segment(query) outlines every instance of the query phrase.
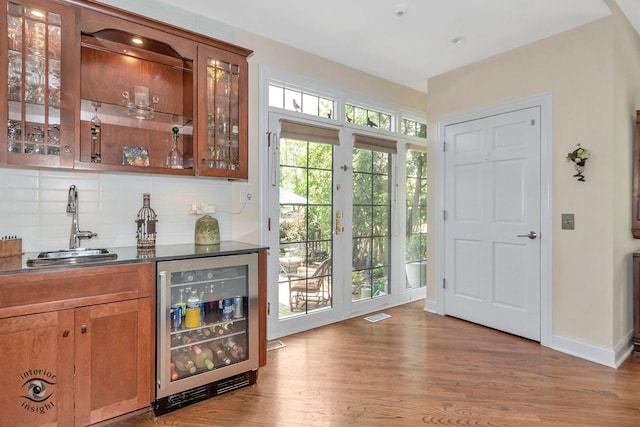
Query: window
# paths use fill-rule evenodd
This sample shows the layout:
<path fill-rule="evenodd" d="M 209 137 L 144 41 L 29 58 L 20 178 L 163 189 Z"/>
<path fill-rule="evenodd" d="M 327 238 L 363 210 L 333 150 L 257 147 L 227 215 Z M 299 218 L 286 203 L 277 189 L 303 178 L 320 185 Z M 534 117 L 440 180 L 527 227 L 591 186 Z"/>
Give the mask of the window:
<path fill-rule="evenodd" d="M 410 145 L 407 150 L 406 173 L 406 241 L 405 256 L 406 288 L 415 288 L 424 287 L 426 283 L 427 221 L 427 178 L 426 173 L 427 157 L 424 147 Z"/>
<path fill-rule="evenodd" d="M 319 96 L 299 90 L 289 88 L 272 83 L 269 86 L 269 106 L 286 110 L 299 112 L 313 116 L 322 117 L 333 119 L 335 112 L 335 101 Z"/>
<path fill-rule="evenodd" d="M 391 155 L 396 153 L 396 141 L 355 134 L 354 139 L 353 157 L 352 242 L 352 300 L 375 298 L 390 293 L 391 245 Z"/>
<path fill-rule="evenodd" d="M 378 111 L 372 110 L 366 108 L 348 104 L 345 104 L 345 117 L 347 122 L 388 131 L 392 130 L 391 126 L 392 116 Z"/>
<path fill-rule="evenodd" d="M 277 241 L 275 232 L 268 234 L 278 248 L 279 294 L 284 297 L 279 301 L 278 318 L 302 318 L 302 314 L 324 315 L 332 310 L 335 294 L 342 299 L 350 294 L 351 302 L 365 308 L 390 301 L 401 301 L 421 296 L 426 286 L 426 154 L 421 146 L 427 135 L 427 123 L 422 112 L 390 104 L 312 81 L 274 75 L 267 78 L 268 98 L 262 101 L 269 106 L 269 131 L 275 133 L 278 139 L 272 154 L 279 157 L 279 165 L 270 172 L 270 199 L 279 201 L 279 213 L 270 205 L 271 215 L 280 215 L 280 235 Z M 351 241 L 333 248 L 334 217 L 339 212 L 350 219 Z M 407 168 L 406 183 L 396 180 L 395 171 Z M 330 259 L 329 270 L 319 275 L 323 282 L 313 275 Z M 343 198 L 336 183 L 346 185 L 352 191 Z M 334 284 L 331 275 L 335 269 L 341 277 Z M 315 283 L 324 283 L 324 290 L 316 292 Z M 341 275 L 350 271 L 350 281 Z M 327 136 L 325 128 L 332 128 L 332 134 Z M 334 201 L 328 194 L 339 195 Z M 332 170 L 341 175 L 330 176 Z"/>
<path fill-rule="evenodd" d="M 403 118 L 401 121 L 401 126 L 400 133 L 405 134 L 403 135 L 413 136 L 426 139 L 427 137 L 427 127 L 426 123 L 422 123 L 414 120 Z"/>
<path fill-rule="evenodd" d="M 316 310 L 321 310 L 331 306 L 332 285 L 331 281 L 332 259 L 332 227 L 333 147 L 339 143 L 337 130 L 281 119 L 279 209 L 279 282 L 288 285 L 289 293 L 289 305 L 279 309 L 279 318 Z"/>

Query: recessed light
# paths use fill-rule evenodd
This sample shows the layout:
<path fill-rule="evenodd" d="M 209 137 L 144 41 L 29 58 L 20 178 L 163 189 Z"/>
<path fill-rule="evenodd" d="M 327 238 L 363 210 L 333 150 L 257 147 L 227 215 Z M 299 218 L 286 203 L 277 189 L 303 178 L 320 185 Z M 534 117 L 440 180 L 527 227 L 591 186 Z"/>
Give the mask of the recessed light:
<path fill-rule="evenodd" d="M 451 40 L 452 43 L 458 45 L 463 43 L 464 41 L 465 43 L 465 38 L 461 36 L 457 37 L 456 37 Z"/>
<path fill-rule="evenodd" d="M 144 44 L 142 39 L 138 37 L 135 37 L 130 40 L 135 44 L 140 45 Z"/>
<path fill-rule="evenodd" d="M 408 12 L 408 8 L 406 4 L 401 3 L 395 5 L 392 10 L 394 15 L 400 17 L 405 16 Z"/>

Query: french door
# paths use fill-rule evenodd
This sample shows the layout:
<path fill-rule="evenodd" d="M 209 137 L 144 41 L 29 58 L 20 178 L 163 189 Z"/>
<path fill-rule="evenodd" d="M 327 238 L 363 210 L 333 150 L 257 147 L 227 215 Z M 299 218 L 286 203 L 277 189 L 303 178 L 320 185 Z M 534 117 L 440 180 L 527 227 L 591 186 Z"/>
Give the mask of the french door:
<path fill-rule="evenodd" d="M 269 113 L 269 184 L 268 205 L 270 228 L 268 236 L 270 250 L 269 269 L 269 336 L 281 336 L 341 320 L 354 314 L 373 310 L 391 296 L 391 241 L 392 191 L 391 159 L 395 149 L 395 143 L 356 133 L 323 121 L 306 120 Z"/>
<path fill-rule="evenodd" d="M 269 329 L 278 336 L 285 335 L 336 321 L 340 316 L 339 309 L 341 297 L 335 293 L 342 285 L 336 286 L 336 279 L 340 277 L 344 268 L 341 260 L 346 259 L 342 230 L 344 170 L 336 167 L 343 154 L 340 149 L 340 131 L 338 127 L 310 121 L 292 121 L 281 115 L 269 113 L 269 180 L 268 207 L 270 227 L 268 235 L 270 251 L 269 267 Z"/>

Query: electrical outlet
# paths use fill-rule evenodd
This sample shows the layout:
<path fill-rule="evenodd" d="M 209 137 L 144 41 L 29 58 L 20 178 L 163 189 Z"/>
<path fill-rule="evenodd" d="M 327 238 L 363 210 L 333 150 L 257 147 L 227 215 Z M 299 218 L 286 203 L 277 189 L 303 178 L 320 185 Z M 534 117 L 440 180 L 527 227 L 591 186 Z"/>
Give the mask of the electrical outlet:
<path fill-rule="evenodd" d="M 240 202 L 243 203 L 248 203 L 252 202 L 253 196 L 253 195 L 251 192 L 243 191 L 240 196 Z"/>
<path fill-rule="evenodd" d="M 216 211 L 216 209 L 215 205 L 211 204 L 201 204 L 200 206 L 199 204 L 200 211 L 205 214 L 214 214 Z"/>
<path fill-rule="evenodd" d="M 562 225 L 561 223 L 561 228 L 567 230 L 574 230 L 575 228 L 575 221 L 574 214 L 561 214 L 561 219 Z"/>

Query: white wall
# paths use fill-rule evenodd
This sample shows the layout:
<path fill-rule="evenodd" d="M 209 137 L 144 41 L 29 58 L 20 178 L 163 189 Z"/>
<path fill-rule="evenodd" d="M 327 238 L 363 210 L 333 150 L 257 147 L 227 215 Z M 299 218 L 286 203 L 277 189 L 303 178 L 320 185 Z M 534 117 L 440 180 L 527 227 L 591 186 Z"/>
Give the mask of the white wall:
<path fill-rule="evenodd" d="M 99 232 L 99 238 L 90 240 L 90 247 L 135 246 L 135 215 L 142 204 L 142 192 L 150 192 L 152 205 L 159 217 L 158 244 L 193 242 L 193 226 L 197 217 L 188 213 L 191 203 L 214 203 L 217 207 L 216 217 L 220 224 L 221 240 L 231 239 L 260 244 L 260 230 L 264 223 L 259 216 L 260 170 L 265 161 L 258 156 L 261 139 L 259 132 L 259 70 L 261 66 L 274 67 L 397 104 L 424 111 L 426 107 L 426 94 L 372 76 L 327 60 L 196 15 L 184 12 L 163 2 L 154 0 L 109 0 L 104 3 L 254 50 L 249 60 L 249 181 L 231 183 L 223 180 L 139 174 L 91 173 L 68 171 L 13 169 L 0 169 L 0 236 L 7 234 L 23 236 L 23 247 L 27 251 L 61 248 L 67 246 L 71 217 L 65 211 L 68 186 L 73 183 L 79 188 L 80 202 L 80 224 L 83 229 Z M 250 191 L 254 196 L 254 202 L 243 206 L 240 202 L 240 191 Z"/>
<path fill-rule="evenodd" d="M 188 214 L 192 203 L 215 204 L 218 210 L 213 216 L 219 220 L 221 240 L 231 240 L 232 215 L 227 202 L 230 198 L 231 188 L 226 182 L 208 179 L 142 174 L 89 173 L 85 172 L 0 168 L 0 235 L 16 235 L 23 238 L 23 251 L 55 250 L 68 247 L 72 216 L 66 212 L 69 185 L 75 184 L 78 189 L 79 197 L 79 221 L 81 229 L 98 233 L 98 237 L 83 242 L 83 246 L 92 247 L 136 246 L 136 215 L 142 204 L 142 193 L 151 193 L 151 206 L 159 216 L 157 244 L 188 243 L 193 242 L 195 221 L 199 216 Z"/>
<path fill-rule="evenodd" d="M 637 83 L 630 83 L 633 72 L 637 81 L 639 44 L 636 36 L 631 36 L 629 26 L 621 27 L 622 17 L 616 15 L 430 79 L 428 113 L 429 125 L 433 129 L 438 121 L 446 117 L 543 93 L 552 93 L 553 147 L 553 187 L 552 192 L 553 214 L 553 335 L 593 350 L 613 353 L 617 347 L 627 348 L 631 326 L 628 300 L 631 283 L 628 261 L 630 254 L 640 243 L 631 239 L 630 230 L 631 161 L 628 156 L 632 151 L 630 115 L 639 107 Z M 593 152 L 586 166 L 586 182 L 578 182 L 571 176 L 575 173 L 564 157 L 579 142 Z M 561 230 L 561 213 L 575 213 L 576 227 L 575 231 Z M 436 187 L 437 165 L 429 165 L 429 181 L 432 188 Z M 624 41 L 624 53 L 615 50 L 616 41 Z M 429 206 L 434 208 L 436 195 L 430 192 Z M 436 254 L 431 250 L 429 263 L 434 266 Z M 434 149 L 435 139 L 429 138 L 430 149 Z M 432 232 L 430 246 L 436 243 Z M 429 283 L 435 281 L 432 270 Z M 433 209 L 428 217 L 436 218 Z"/>
<path fill-rule="evenodd" d="M 635 140 L 636 110 L 640 108 L 640 48 L 640 36 L 622 14 L 618 12 L 613 15 L 614 39 L 614 57 L 613 112 L 614 132 L 612 141 L 613 147 L 613 185 L 612 189 L 614 205 L 613 230 L 612 238 L 614 242 L 613 265 L 614 272 L 613 283 L 613 345 L 627 341 L 633 322 L 632 310 L 633 306 L 632 277 L 632 264 L 631 253 L 640 249 L 640 241 L 631 238 L 630 226 L 632 206 L 631 201 L 634 147 L 630 142 Z M 617 11 L 617 5 L 611 2 L 610 7 Z"/>

